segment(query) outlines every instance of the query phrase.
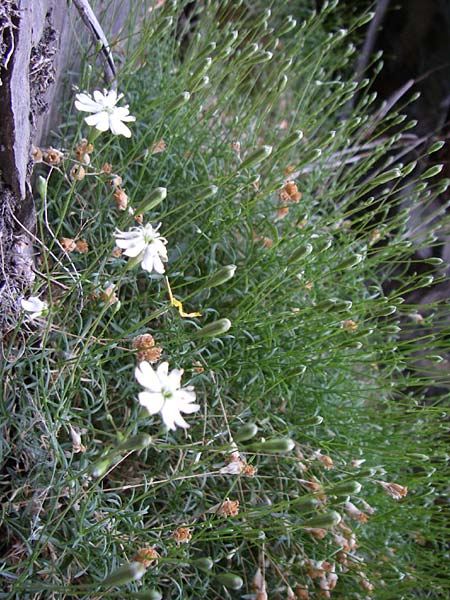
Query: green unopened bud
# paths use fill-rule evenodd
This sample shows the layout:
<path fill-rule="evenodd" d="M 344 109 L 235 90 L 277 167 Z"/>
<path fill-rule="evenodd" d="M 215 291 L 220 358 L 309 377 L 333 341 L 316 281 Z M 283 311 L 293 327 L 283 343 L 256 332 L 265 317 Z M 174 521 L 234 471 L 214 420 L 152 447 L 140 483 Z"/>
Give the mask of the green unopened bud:
<path fill-rule="evenodd" d="M 310 418 L 302 419 L 301 424 L 301 426 L 311 426 L 309 425 L 316 426 L 322 424 L 323 420 L 323 417 L 319 415 L 316 415 Z"/>
<path fill-rule="evenodd" d="M 357 494 L 362 490 L 362 486 L 359 482 L 355 481 L 349 481 L 348 482 L 344 482 L 334 485 L 326 491 L 331 495 L 340 496 L 347 496 Z"/>
<path fill-rule="evenodd" d="M 290 148 L 295 145 L 302 140 L 303 136 L 304 136 L 303 131 L 298 129 L 293 132 L 286 137 L 277 148 L 277 153 L 284 151 Z"/>
<path fill-rule="evenodd" d="M 251 451 L 258 451 L 272 453 L 277 453 L 290 452 L 295 446 L 295 442 L 290 438 L 271 438 L 262 442 L 251 444 Z"/>
<path fill-rule="evenodd" d="M 288 15 L 285 20 L 277 30 L 277 35 L 281 36 L 286 34 L 296 27 L 297 23 L 297 22 L 293 17 L 292 15 Z"/>
<path fill-rule="evenodd" d="M 284 74 L 283 74 L 277 84 L 276 89 L 277 93 L 280 94 L 284 91 L 288 82 L 288 77 Z"/>
<path fill-rule="evenodd" d="M 281 61 L 278 67 L 278 71 L 281 73 L 282 73 L 286 70 L 287 70 L 291 67 L 293 63 L 293 59 L 292 57 L 288 57 L 288 58 Z"/>
<path fill-rule="evenodd" d="M 168 114 L 173 111 L 176 110 L 181 107 L 188 102 L 191 96 L 191 94 L 187 91 L 185 91 L 180 94 L 170 103 L 166 109 L 166 114 Z"/>
<path fill-rule="evenodd" d="M 122 585 L 141 579 L 145 573 L 146 569 L 143 563 L 136 561 L 124 564 L 105 578 L 102 583 L 110 587 L 115 586 Z"/>
<path fill-rule="evenodd" d="M 443 164 L 439 164 L 431 167 L 424 172 L 420 177 L 420 179 L 427 179 L 433 177 L 441 172 L 444 166 Z"/>
<path fill-rule="evenodd" d="M 427 259 L 424 259 L 423 261 L 424 263 L 436 266 L 443 264 L 444 260 L 438 257 L 431 257 Z"/>
<path fill-rule="evenodd" d="M 90 470 L 91 475 L 96 478 L 103 476 L 114 461 L 114 455 L 110 454 L 103 458 L 98 460 L 91 465 Z"/>
<path fill-rule="evenodd" d="M 261 25 L 265 28 L 267 28 L 267 20 L 270 18 L 271 14 L 271 10 L 272 9 L 268 8 L 263 11 L 259 17 L 260 18 L 256 18 L 252 24 L 252 27 L 255 29 L 261 26 Z"/>
<path fill-rule="evenodd" d="M 321 302 L 315 305 L 315 309 L 316 308 L 329 312 L 334 311 L 347 311 L 351 310 L 352 306 L 352 301 L 347 301 L 336 298 L 331 298 Z"/>
<path fill-rule="evenodd" d="M 206 288 L 210 288 L 215 287 L 221 285 L 231 279 L 234 276 L 237 266 L 232 264 L 223 267 L 211 275 L 209 279 L 203 284 L 201 289 Z"/>
<path fill-rule="evenodd" d="M 294 509 L 304 512 L 309 512 L 315 510 L 319 504 L 319 501 L 309 496 L 304 496 L 306 497 L 301 497 L 291 500 L 291 504 L 296 507 Z"/>
<path fill-rule="evenodd" d="M 208 337 L 215 337 L 221 335 L 225 333 L 230 329 L 231 325 L 231 321 L 226 318 L 222 318 L 207 325 L 202 328 L 193 334 L 193 338 Z"/>
<path fill-rule="evenodd" d="M 235 442 L 241 442 L 246 441 L 254 437 L 258 431 L 257 425 L 253 423 L 249 423 L 244 425 L 234 432 L 232 433 L 232 437 Z"/>
<path fill-rule="evenodd" d="M 431 458 L 427 455 L 419 453 L 407 453 L 406 456 L 411 458 L 420 460 L 425 461 L 429 461 L 430 459 Z"/>
<path fill-rule="evenodd" d="M 392 305 L 386 305 L 386 306 L 378 308 L 376 311 L 376 316 L 388 316 L 396 312 L 397 308 L 396 306 Z"/>
<path fill-rule="evenodd" d="M 364 256 L 360 254 L 354 254 L 354 255 L 345 260 L 341 263 L 338 265 L 337 269 L 348 269 L 352 268 L 364 260 Z"/>
<path fill-rule="evenodd" d="M 389 335 L 390 334 L 396 334 L 400 332 L 402 328 L 396 325 L 387 325 L 382 328 L 382 332 Z"/>
<path fill-rule="evenodd" d="M 417 165 L 417 161 L 413 161 L 402 168 L 402 172 L 403 176 L 407 176 L 408 175 L 415 169 Z"/>
<path fill-rule="evenodd" d="M 307 244 L 302 245 L 297 248 L 288 259 L 287 263 L 290 264 L 302 258 L 304 258 L 311 254 L 313 247 L 311 244 L 307 243 Z"/>
<path fill-rule="evenodd" d="M 168 16 L 163 19 L 157 26 L 154 31 L 154 35 L 159 36 L 160 36 L 166 32 L 173 25 L 174 19 L 172 16 Z"/>
<path fill-rule="evenodd" d="M 357 22 L 357 26 L 360 27 L 366 24 L 371 21 L 374 17 L 375 16 L 375 12 L 368 12 L 362 16 Z"/>
<path fill-rule="evenodd" d="M 330 512 L 317 516 L 307 520 L 303 524 L 304 527 L 329 529 L 339 524 L 342 519 L 341 515 L 335 511 L 330 511 Z"/>
<path fill-rule="evenodd" d="M 428 156 L 429 155 L 438 151 L 445 145 L 445 141 L 444 141 L 440 140 L 442 141 L 437 141 L 431 145 L 427 152 Z"/>
<path fill-rule="evenodd" d="M 159 187 L 154 190 L 150 192 L 146 199 L 141 202 L 135 210 L 135 214 L 143 214 L 154 208 L 160 204 L 167 196 L 167 189 L 163 187 Z"/>
<path fill-rule="evenodd" d="M 243 161 L 239 167 L 239 170 L 247 169 L 260 163 L 267 158 L 271 154 L 272 150 L 272 146 L 268 145 L 264 145 L 258 149 L 250 155 Z"/>
<path fill-rule="evenodd" d="M 248 46 L 241 54 L 239 58 L 239 59 L 243 61 L 248 59 L 254 55 L 260 49 L 257 43 L 252 43 L 248 45 Z"/>
<path fill-rule="evenodd" d="M 217 194 L 219 188 L 215 185 L 211 185 L 207 187 L 202 194 L 202 199 L 206 199 L 213 196 Z"/>
<path fill-rule="evenodd" d="M 246 62 L 246 66 L 249 66 L 258 64 L 270 61 L 273 57 L 273 53 L 269 51 L 263 51 L 262 53 L 256 54 L 248 59 Z"/>
<path fill-rule="evenodd" d="M 407 125 L 403 128 L 403 131 L 405 131 L 416 127 L 418 123 L 418 121 L 414 119 L 410 121 L 409 121 Z M 411 97 L 410 101 L 412 102 L 416 100 L 421 96 L 420 92 L 414 93 Z"/>
<path fill-rule="evenodd" d="M 43 202 L 44 200 L 45 202 L 47 195 L 47 181 L 44 177 L 40 176 L 38 176 L 36 183 L 36 187 L 39 194 Z"/>
<path fill-rule="evenodd" d="M 152 442 L 152 437 L 148 434 L 142 433 L 136 435 L 129 438 L 125 441 L 119 444 L 115 450 L 118 453 L 122 453 L 139 450 L 143 449 L 149 446 Z"/>
<path fill-rule="evenodd" d="M 445 359 L 440 355 L 429 355 L 428 358 L 429 360 L 438 364 L 444 362 Z"/>
<path fill-rule="evenodd" d="M 371 187 L 376 187 L 374 186 L 382 185 L 394 179 L 398 178 L 402 176 L 402 171 L 398 168 L 394 168 L 383 173 L 373 178 L 369 183 Z"/>
<path fill-rule="evenodd" d="M 192 561 L 192 565 L 196 568 L 207 573 L 211 571 L 213 567 L 214 564 L 212 559 L 208 557 L 202 557 Z"/>
<path fill-rule="evenodd" d="M 243 585 L 243 581 L 241 577 L 235 574 L 231 573 L 224 573 L 216 576 L 217 581 L 224 586 L 229 589 L 235 590 L 239 590 Z"/>
<path fill-rule="evenodd" d="M 333 242 L 333 238 L 330 238 L 326 239 L 322 239 L 315 242 L 316 249 L 319 253 L 325 251 L 330 248 Z"/>
<path fill-rule="evenodd" d="M 191 74 L 190 79 L 193 84 L 194 84 L 200 79 L 204 76 L 211 66 L 212 62 L 212 58 L 208 56 L 198 68 Z"/>

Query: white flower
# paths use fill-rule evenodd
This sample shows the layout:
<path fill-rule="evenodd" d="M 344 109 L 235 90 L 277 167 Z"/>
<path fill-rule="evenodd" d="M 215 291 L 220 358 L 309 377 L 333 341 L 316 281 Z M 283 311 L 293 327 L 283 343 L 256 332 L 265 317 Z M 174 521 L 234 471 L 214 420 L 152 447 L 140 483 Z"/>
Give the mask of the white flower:
<path fill-rule="evenodd" d="M 171 430 L 175 430 L 177 426 L 184 428 L 190 427 L 180 414 L 181 412 L 190 414 L 199 410 L 200 406 L 194 403 L 196 396 L 192 386 L 181 388 L 181 377 L 183 373 L 183 369 L 175 369 L 168 373 L 168 362 L 161 363 L 155 371 L 148 361 L 143 361 L 136 367 L 135 372 L 136 379 L 146 389 L 138 395 L 140 404 L 146 408 L 151 415 L 160 412 L 165 425 Z"/>
<path fill-rule="evenodd" d="M 141 263 L 143 269 L 149 272 L 155 271 L 160 274 L 164 273 L 165 269 L 163 263 L 168 260 L 166 247 L 167 240 L 158 234 L 158 230 L 161 224 L 154 229 L 150 223 L 146 225 L 132 228 L 127 232 L 116 230 L 114 234 L 117 246 L 124 250 L 124 254 L 129 257 L 138 259 Z"/>
<path fill-rule="evenodd" d="M 92 99 L 90 94 L 82 93 L 76 94 L 75 107 L 80 111 L 94 113 L 84 119 L 89 126 L 95 127 L 99 131 L 103 132 L 109 129 L 115 135 L 122 135 L 128 138 L 131 137 L 131 131 L 123 122 L 135 121 L 135 117 L 129 114 L 128 105 L 121 107 L 116 106 L 117 102 L 123 97 L 123 93 L 118 96 L 115 90 L 101 92 L 98 90 L 94 90 Z"/>
<path fill-rule="evenodd" d="M 48 312 L 48 306 L 47 302 L 40 300 L 38 297 L 30 296 L 27 300 L 23 298 L 21 300 L 21 305 L 24 310 L 28 313 L 31 320 L 40 317 L 44 315 Z"/>

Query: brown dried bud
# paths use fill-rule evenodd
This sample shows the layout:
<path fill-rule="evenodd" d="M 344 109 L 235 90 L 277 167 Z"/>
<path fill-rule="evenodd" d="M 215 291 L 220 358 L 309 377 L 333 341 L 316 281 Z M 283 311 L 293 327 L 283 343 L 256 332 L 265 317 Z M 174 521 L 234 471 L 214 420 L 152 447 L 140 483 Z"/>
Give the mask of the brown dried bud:
<path fill-rule="evenodd" d="M 128 196 L 123 189 L 119 188 L 118 187 L 114 194 L 114 198 L 119 209 L 119 210 L 123 211 L 127 209 L 128 203 Z"/>
<path fill-rule="evenodd" d="M 77 181 L 80 181 L 84 179 L 86 175 L 86 171 L 82 165 L 74 165 L 70 171 L 70 178 Z"/>

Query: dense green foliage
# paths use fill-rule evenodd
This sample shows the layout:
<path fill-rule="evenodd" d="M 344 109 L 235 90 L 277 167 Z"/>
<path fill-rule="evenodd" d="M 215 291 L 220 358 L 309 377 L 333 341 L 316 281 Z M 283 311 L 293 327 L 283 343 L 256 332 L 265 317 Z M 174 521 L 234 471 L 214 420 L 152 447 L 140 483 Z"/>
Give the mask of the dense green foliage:
<path fill-rule="evenodd" d="M 61 131 L 62 160 L 36 167 L 45 178 L 38 204 L 39 276 L 30 294 L 48 299 L 49 315 L 30 323 L 26 318 L 10 337 L 3 368 L 3 537 L 6 547 L 1 573 L 4 598 L 263 598 L 264 585 L 269 598 L 444 598 L 450 589 L 445 574 L 445 399 L 441 391 L 448 383 L 444 306 L 411 306 L 407 295 L 430 285 L 430 276 L 440 277 L 440 265 L 430 260 L 428 273 L 417 274 L 411 249 L 432 243 L 437 223 L 416 225 L 407 215 L 426 209 L 445 186 L 399 162 L 412 127 L 397 111 L 382 117 L 367 80 L 357 84 L 344 78 L 354 59 L 355 48 L 346 40 L 368 20 L 362 14 L 349 32 L 324 26 L 334 22 L 332 5 L 293 27 L 283 14 L 225 12 L 222 2 L 210 2 L 183 22 L 180 3 L 168 2 L 141 18 L 133 14 L 115 51 L 123 58 L 117 84 L 136 119 L 130 140 L 107 132 L 96 138 L 87 165 L 79 142 L 90 130 L 68 100 L 70 115 Z M 171 368 L 184 368 L 183 385 L 194 385 L 200 410 L 186 416 L 190 429 L 166 431 L 159 415 L 148 416 L 137 401 L 135 336 L 151 333 Z M 168 196 L 143 215 L 169 242 L 165 276 L 147 272 L 114 251 L 114 230 L 137 226 L 132 211 L 121 210 L 113 198 L 139 209 L 163 186 Z M 79 90 L 93 92 L 98 77 L 91 55 L 80 78 Z M 220 319 L 230 319 L 231 328 L 216 336 L 200 329 Z M 220 285 L 210 279 L 226 265 L 236 265 L 235 275 Z M 87 252 L 64 252 L 71 240 L 87 242 Z M 170 300 L 169 291 L 183 303 L 184 316 Z M 141 569 L 145 549 L 155 560 Z M 81 161 L 86 177 L 70 170 Z"/>

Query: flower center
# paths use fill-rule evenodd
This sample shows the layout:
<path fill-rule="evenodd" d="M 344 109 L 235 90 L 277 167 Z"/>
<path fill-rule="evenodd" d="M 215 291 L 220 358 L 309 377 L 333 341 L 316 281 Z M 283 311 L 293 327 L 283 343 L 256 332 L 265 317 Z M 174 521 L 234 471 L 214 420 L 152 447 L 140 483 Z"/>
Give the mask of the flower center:
<path fill-rule="evenodd" d="M 173 393 L 171 390 L 163 388 L 161 393 L 164 399 L 167 400 L 171 399 L 173 397 Z"/>

